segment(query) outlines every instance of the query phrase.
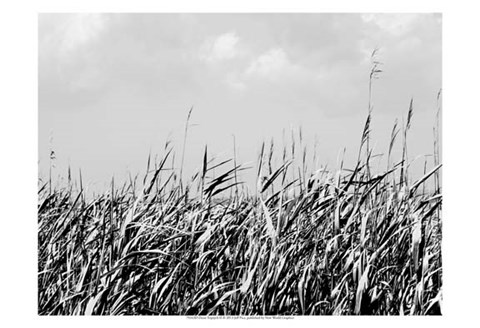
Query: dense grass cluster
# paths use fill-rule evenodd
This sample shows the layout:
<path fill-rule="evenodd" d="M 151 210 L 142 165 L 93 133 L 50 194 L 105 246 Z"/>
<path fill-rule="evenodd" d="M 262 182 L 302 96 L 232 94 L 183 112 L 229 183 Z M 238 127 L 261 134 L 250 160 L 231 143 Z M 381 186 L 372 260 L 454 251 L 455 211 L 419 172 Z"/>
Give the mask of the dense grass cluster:
<path fill-rule="evenodd" d="M 432 168 L 419 180 L 409 181 L 406 153 L 406 138 L 411 116 L 411 107 L 404 129 L 403 157 L 394 165 L 388 165 L 384 173 L 373 175 L 371 171 L 372 151 L 368 148 L 370 113 L 365 124 L 357 164 L 348 170 L 341 165 L 337 172 L 306 170 L 293 164 L 296 149 L 283 149 L 283 162 L 276 167 L 271 163 L 273 147 L 268 151 L 263 147 L 257 165 L 258 186 L 255 193 L 247 193 L 241 186 L 237 173 L 243 169 L 234 159 L 217 163 L 208 159 L 207 148 L 199 172 L 183 184 L 181 170 L 171 170 L 166 163 L 172 158 L 172 151 L 167 150 L 163 159 L 148 169 L 139 193 L 135 180 L 118 189 L 113 186 L 102 195 L 88 199 L 81 184 L 76 189 L 72 181 L 64 188 L 51 188 L 49 181 L 39 187 L 38 228 L 38 312 L 43 315 L 68 314 L 287 315 L 358 314 L 440 314 L 442 294 L 441 225 L 441 194 L 439 170 L 438 142 Z M 396 124 L 392 132 L 388 161 L 398 130 Z"/>

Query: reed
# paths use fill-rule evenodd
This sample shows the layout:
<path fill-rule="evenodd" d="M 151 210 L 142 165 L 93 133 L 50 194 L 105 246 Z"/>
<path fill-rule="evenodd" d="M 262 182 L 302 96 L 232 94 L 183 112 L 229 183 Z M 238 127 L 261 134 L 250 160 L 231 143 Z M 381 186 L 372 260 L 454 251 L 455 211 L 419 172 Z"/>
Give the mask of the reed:
<path fill-rule="evenodd" d="M 165 168 L 167 162 L 175 163 L 173 150 L 168 143 L 160 161 L 151 169 L 150 157 L 140 193 L 136 192 L 137 178 L 122 186 L 116 186 L 113 180 L 109 191 L 91 198 L 85 197 L 81 175 L 78 189 L 72 176 L 66 187 L 39 187 L 38 226 L 38 313 L 42 315 L 118 315 L 122 314 L 179 315 L 324 315 L 331 314 L 408 315 L 441 314 L 442 286 L 441 243 L 441 204 L 439 140 L 438 123 L 435 130 L 434 164 L 423 177 L 415 181 L 408 180 L 406 138 L 413 111 L 412 102 L 404 132 L 402 159 L 396 164 L 390 155 L 398 133 L 397 122 L 392 131 L 386 171 L 372 176 L 368 131 L 372 113 L 370 109 L 361 140 L 358 160 L 352 169 L 345 168 L 343 162 L 337 171 L 318 170 L 315 159 L 310 169 L 306 162 L 307 148 L 302 148 L 302 135 L 296 141 L 293 133 L 289 153 L 286 143 L 281 148 L 281 164 L 274 162 L 275 144 L 262 145 L 256 168 L 258 182 L 253 194 L 239 188 L 243 183 L 239 174 L 245 167 L 237 163 L 235 142 L 233 159 L 221 162 L 210 159 L 205 146 L 201 169 L 188 180 L 183 181 L 184 142 L 179 171 Z M 420 188 L 433 178 L 435 188 Z M 360 152 L 365 143 L 367 152 Z M 300 161 L 295 164 L 297 154 Z"/>

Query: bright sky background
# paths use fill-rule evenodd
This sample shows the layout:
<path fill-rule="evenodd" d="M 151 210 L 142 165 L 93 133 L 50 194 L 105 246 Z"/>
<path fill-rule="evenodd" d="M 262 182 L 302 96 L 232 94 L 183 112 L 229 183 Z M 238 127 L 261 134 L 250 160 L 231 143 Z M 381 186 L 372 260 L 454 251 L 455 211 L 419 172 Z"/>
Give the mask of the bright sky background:
<path fill-rule="evenodd" d="M 298 137 L 298 127 L 302 126 L 304 142 L 312 152 L 316 141 L 317 161 L 335 169 L 339 153 L 346 146 L 348 163 L 356 157 L 368 105 L 368 78 L 371 64 L 370 55 L 373 49 L 380 48 L 377 59 L 382 62 L 383 72 L 373 86 L 372 144 L 378 153 L 386 152 L 393 123 L 397 117 L 400 124 L 406 116 L 410 99 L 414 97 L 414 114 L 409 143 L 409 157 L 432 154 L 434 117 L 437 106 L 437 94 L 442 85 L 441 14 L 116 14 L 112 15 L 40 14 L 39 23 L 39 174 L 44 177 L 48 174 L 50 146 L 54 148 L 57 158 L 54 174 L 65 176 L 69 164 L 76 173 L 81 168 L 84 179 L 101 188 L 114 176 L 120 181 L 129 173 L 144 173 L 149 152 L 162 156 L 166 139 L 171 139 L 180 160 L 184 126 L 188 110 L 193 106 L 185 159 L 186 176 L 201 166 L 204 146 L 208 144 L 210 154 L 220 159 L 233 157 L 233 134 L 236 138 L 238 162 L 255 162 L 262 143 L 274 137 L 279 155 L 284 129 L 289 143 L 292 128 Z M 424 160 L 422 156 L 417 162 L 419 175 Z"/>

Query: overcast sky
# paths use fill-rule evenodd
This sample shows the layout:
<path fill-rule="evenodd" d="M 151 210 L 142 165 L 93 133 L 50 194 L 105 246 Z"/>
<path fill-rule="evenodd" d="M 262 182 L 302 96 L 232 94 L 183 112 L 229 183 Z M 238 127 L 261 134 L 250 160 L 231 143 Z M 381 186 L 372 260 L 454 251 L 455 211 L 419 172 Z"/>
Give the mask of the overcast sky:
<path fill-rule="evenodd" d="M 144 172 L 149 152 L 162 155 L 166 139 L 171 139 L 180 158 L 185 120 L 189 109 L 193 107 L 185 160 L 186 174 L 201 166 L 204 145 L 208 144 L 209 152 L 219 158 L 231 157 L 233 152 L 232 134 L 236 136 L 238 161 L 255 162 L 263 140 L 268 141 L 273 137 L 280 148 L 283 129 L 290 139 L 291 130 L 302 126 L 304 141 L 312 150 L 317 139 L 317 161 L 334 168 L 340 151 L 346 146 L 348 160 L 356 156 L 368 106 L 368 81 L 372 49 L 380 48 L 377 59 L 382 62 L 383 72 L 373 85 L 373 103 L 372 142 L 378 154 L 386 151 L 394 119 L 406 117 L 410 100 L 414 98 L 414 117 L 410 138 L 410 158 L 433 153 L 432 137 L 437 94 L 441 87 L 441 15 L 429 14 L 127 14 L 102 15 L 40 14 L 39 19 L 39 160 L 40 177 L 48 172 L 50 146 L 56 153 L 56 174 L 65 175 L 68 164 L 76 172 L 80 167 L 86 180 L 101 186 L 113 176 L 121 180 L 128 173 Z M 423 157 L 417 161 L 423 166 Z"/>

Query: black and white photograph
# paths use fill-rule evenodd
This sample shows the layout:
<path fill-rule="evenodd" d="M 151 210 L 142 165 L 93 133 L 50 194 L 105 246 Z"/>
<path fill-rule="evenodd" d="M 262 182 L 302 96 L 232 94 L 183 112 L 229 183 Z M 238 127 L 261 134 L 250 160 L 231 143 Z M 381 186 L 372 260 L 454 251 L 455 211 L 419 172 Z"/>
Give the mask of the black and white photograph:
<path fill-rule="evenodd" d="M 100 315 L 286 317 L 334 315 L 426 316 L 443 314 L 442 215 L 442 13 L 38 13 L 38 316 L 75 315 Z"/>

